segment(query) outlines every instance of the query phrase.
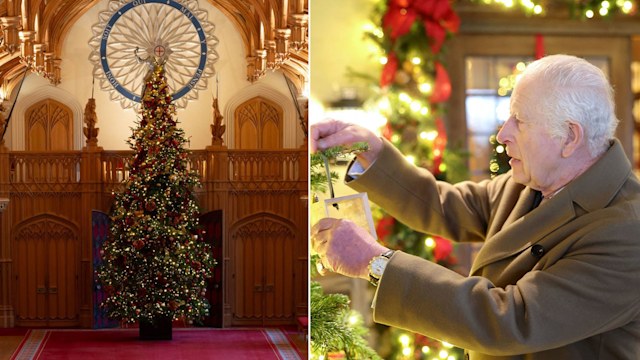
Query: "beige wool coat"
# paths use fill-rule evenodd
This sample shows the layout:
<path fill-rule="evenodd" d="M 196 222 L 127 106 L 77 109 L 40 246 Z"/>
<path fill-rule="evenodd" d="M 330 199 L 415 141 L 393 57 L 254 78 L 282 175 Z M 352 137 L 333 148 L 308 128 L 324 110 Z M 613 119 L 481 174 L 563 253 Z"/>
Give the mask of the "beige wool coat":
<path fill-rule="evenodd" d="M 510 172 L 481 183 L 464 182 L 454 185 L 436 181 L 430 173 L 410 166 L 393 146 L 386 143 L 377 161 L 362 175 L 347 183 L 354 189 L 367 192 L 371 200 L 414 229 L 458 241 L 484 242 L 467 277 L 423 259 L 397 251 L 391 259 L 379 284 L 374 312 L 376 322 L 410 330 L 463 347 L 468 359 L 623 359 L 640 360 L 640 185 L 619 142 L 615 140 L 602 158 L 555 196 L 532 210 L 534 190 L 513 182 Z"/>

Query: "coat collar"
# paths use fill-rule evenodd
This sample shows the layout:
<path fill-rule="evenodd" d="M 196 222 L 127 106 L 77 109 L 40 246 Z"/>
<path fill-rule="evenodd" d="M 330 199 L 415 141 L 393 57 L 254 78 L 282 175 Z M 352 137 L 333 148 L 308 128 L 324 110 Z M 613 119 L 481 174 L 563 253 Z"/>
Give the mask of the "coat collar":
<path fill-rule="evenodd" d="M 606 207 L 613 199 L 628 178 L 632 170 L 631 164 L 628 159 L 619 141 L 616 139 L 608 150 L 594 165 L 568 185 L 565 190 L 571 191 L 571 199 L 578 205 L 589 212 Z"/>
<path fill-rule="evenodd" d="M 543 204 L 530 212 L 534 199 L 534 190 L 526 186 L 519 194 L 513 194 L 519 198 L 499 231 L 493 236 L 487 239 L 473 263 L 471 274 L 475 273 L 484 266 L 511 256 L 528 248 L 576 217 L 575 205 L 579 206 L 588 212 L 594 211 L 607 206 L 611 201 L 627 179 L 631 170 L 631 166 L 618 140 L 615 140 L 609 150 L 589 169 L 569 184 L 552 199 L 545 200 Z"/>

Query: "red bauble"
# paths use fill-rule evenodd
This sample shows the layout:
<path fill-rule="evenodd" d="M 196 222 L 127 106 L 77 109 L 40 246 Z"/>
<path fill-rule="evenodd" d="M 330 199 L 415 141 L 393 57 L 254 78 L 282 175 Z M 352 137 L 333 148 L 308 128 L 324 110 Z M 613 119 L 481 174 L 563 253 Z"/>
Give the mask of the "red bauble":
<path fill-rule="evenodd" d="M 157 207 L 155 201 L 151 200 L 146 203 L 145 208 L 148 211 L 155 211 Z"/>
<path fill-rule="evenodd" d="M 140 250 L 143 246 L 144 248 L 145 242 L 142 240 L 135 240 L 133 243 L 134 248 L 136 248 L 136 250 Z"/>

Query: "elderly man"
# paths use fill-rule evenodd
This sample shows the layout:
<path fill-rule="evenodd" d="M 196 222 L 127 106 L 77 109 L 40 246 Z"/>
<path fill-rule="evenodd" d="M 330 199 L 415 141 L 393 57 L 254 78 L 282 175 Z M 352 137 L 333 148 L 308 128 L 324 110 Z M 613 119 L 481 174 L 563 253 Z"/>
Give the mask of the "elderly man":
<path fill-rule="evenodd" d="M 393 146 L 364 129 L 334 120 L 318 123 L 311 127 L 311 151 L 358 141 L 368 141 L 371 150 L 358 156 L 348 171 L 347 184 L 359 191 L 367 191 L 371 199 L 397 218 L 417 230 L 459 241 L 484 241 L 483 246 L 473 263 L 470 276 L 465 277 L 429 261 L 383 247 L 350 221 L 323 218 L 311 231 L 313 246 L 327 269 L 349 276 L 370 279 L 377 287 L 374 308 L 374 321 L 415 331 L 466 348 L 468 359 L 640 359 L 640 185 L 620 144 L 613 136 L 617 121 L 614 112 L 613 93 L 604 73 L 584 60 L 564 54 L 544 57 L 529 65 L 513 91 L 510 107 L 511 115 L 498 134 L 498 140 L 506 145 L 512 170 L 490 181 L 450 184 L 437 181 L 428 171 L 411 166 Z"/>

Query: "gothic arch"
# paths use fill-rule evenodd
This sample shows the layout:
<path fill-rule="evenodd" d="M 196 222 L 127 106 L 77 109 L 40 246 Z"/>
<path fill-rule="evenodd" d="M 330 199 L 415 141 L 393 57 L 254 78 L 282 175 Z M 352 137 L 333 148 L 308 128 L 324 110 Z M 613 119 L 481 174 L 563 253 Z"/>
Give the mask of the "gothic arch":
<path fill-rule="evenodd" d="M 72 142 L 73 138 L 73 115 L 68 107 L 64 104 L 52 99 L 45 99 L 33 105 L 27 110 L 25 118 L 25 148 L 28 150 L 45 151 L 72 150 L 73 146 Z"/>
<path fill-rule="evenodd" d="M 234 121 L 235 137 L 235 149 L 282 149 L 283 125 L 282 106 L 261 96 L 257 96 L 245 102 L 236 108 Z"/>
<path fill-rule="evenodd" d="M 70 108 L 73 114 L 73 150 L 81 150 L 83 145 L 82 133 L 83 117 L 83 108 L 73 95 L 66 91 L 52 85 L 45 85 L 30 93 L 26 97 L 23 93 L 15 107 L 13 117 L 9 125 L 11 129 L 10 149 L 15 150 L 25 150 L 25 124 L 24 119 L 27 111 L 30 107 L 39 102 L 46 99 L 52 99 L 61 103 Z"/>
<path fill-rule="evenodd" d="M 236 233 L 240 228 L 244 227 L 249 224 L 254 223 L 261 220 L 265 218 L 276 223 L 280 224 L 286 228 L 291 232 L 292 236 L 295 236 L 296 230 L 295 224 L 288 219 L 280 216 L 276 214 L 269 212 L 259 212 L 246 217 L 239 220 L 232 225 L 231 230 L 232 235 Z"/>
<path fill-rule="evenodd" d="M 228 126 L 224 141 L 231 149 L 235 148 L 235 130 L 233 127 L 235 120 L 234 115 L 236 108 L 248 100 L 257 97 L 261 97 L 278 104 L 282 107 L 283 113 L 283 148 L 296 148 L 297 144 L 296 140 L 300 127 L 298 123 L 297 111 L 291 98 L 268 86 L 260 82 L 251 85 L 241 90 L 233 97 L 228 101 L 225 111 L 225 122 Z"/>
<path fill-rule="evenodd" d="M 18 241 L 17 236 L 25 231 L 35 231 L 30 228 L 35 226 L 40 223 L 49 221 L 54 223 L 62 229 L 66 229 L 76 236 L 79 232 L 78 226 L 72 222 L 67 219 L 54 214 L 48 213 L 43 213 L 23 220 L 14 226 L 13 234 L 13 238 Z"/>

